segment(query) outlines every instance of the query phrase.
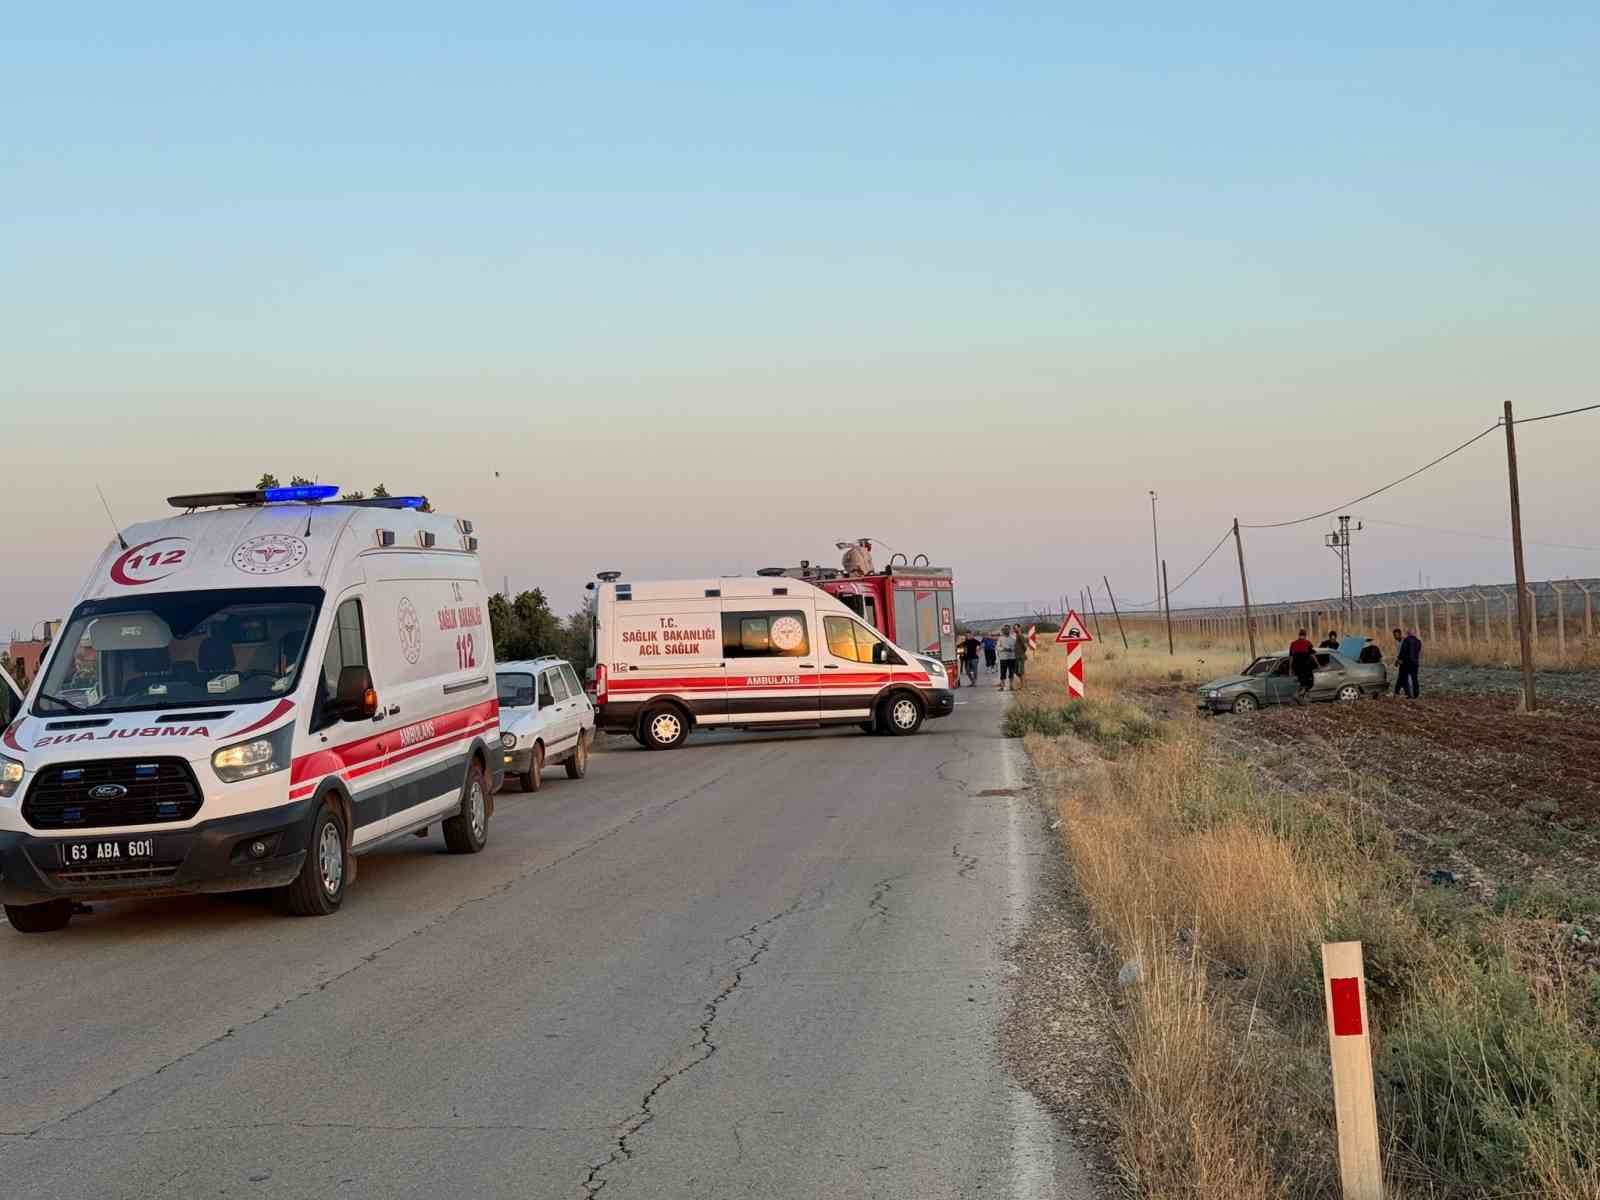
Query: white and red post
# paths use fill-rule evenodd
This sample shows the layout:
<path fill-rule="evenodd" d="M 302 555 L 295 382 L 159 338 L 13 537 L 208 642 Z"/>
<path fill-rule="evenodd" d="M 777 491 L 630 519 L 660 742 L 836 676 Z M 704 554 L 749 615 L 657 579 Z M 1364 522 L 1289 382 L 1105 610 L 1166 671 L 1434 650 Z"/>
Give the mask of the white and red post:
<path fill-rule="evenodd" d="M 1085 695 L 1084 667 L 1081 648 L 1083 644 L 1094 641 L 1087 626 L 1074 610 L 1065 616 L 1055 641 L 1067 647 L 1067 679 L 1069 700 L 1082 700 Z"/>

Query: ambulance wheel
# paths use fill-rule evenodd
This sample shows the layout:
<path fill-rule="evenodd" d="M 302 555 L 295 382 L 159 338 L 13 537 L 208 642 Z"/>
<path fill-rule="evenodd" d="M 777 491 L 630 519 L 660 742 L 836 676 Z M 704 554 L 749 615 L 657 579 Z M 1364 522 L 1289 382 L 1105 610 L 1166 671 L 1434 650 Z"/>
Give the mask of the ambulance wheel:
<path fill-rule="evenodd" d="M 325 800 L 317 808 L 304 861 L 296 879 L 278 893 L 281 908 L 295 916 L 329 916 L 340 908 L 349 872 L 349 853 L 343 824 L 335 807 Z"/>
<path fill-rule="evenodd" d="M 542 785 L 542 773 L 545 751 L 542 742 L 536 742 L 531 754 L 529 771 L 520 773 L 518 777 L 522 790 L 529 793 L 539 791 Z"/>
<path fill-rule="evenodd" d="M 75 911 L 72 900 L 58 899 L 38 904 L 26 905 L 3 905 L 7 920 L 16 931 L 22 933 L 40 933 L 57 931 L 66 927 Z"/>
<path fill-rule="evenodd" d="M 641 742 L 648 750 L 666 750 L 680 747 L 688 737 L 689 723 L 683 711 L 674 705 L 664 704 L 646 711 L 640 721 Z"/>
<path fill-rule="evenodd" d="M 568 777 L 575 780 L 584 778 L 586 774 L 589 755 L 589 735 L 587 731 L 580 731 L 578 743 L 576 747 L 564 764 Z"/>
<path fill-rule="evenodd" d="M 441 823 L 447 847 L 451 853 L 462 854 L 477 853 L 484 849 L 487 841 L 488 794 L 482 767 L 475 762 L 469 770 L 459 812 Z"/>
<path fill-rule="evenodd" d="M 880 709 L 879 726 L 893 736 L 904 736 L 916 733 L 924 721 L 924 710 L 920 700 L 908 693 L 898 693 L 885 700 Z"/>

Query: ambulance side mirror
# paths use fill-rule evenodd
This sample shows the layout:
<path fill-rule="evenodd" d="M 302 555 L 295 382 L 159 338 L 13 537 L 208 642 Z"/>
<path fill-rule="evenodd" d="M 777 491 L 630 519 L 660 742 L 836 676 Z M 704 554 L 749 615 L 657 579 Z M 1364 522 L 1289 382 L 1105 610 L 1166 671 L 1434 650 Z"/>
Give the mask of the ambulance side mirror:
<path fill-rule="evenodd" d="M 369 670 L 364 666 L 352 665 L 342 668 L 331 714 L 338 720 L 354 721 L 370 719 L 377 713 L 378 701 Z"/>

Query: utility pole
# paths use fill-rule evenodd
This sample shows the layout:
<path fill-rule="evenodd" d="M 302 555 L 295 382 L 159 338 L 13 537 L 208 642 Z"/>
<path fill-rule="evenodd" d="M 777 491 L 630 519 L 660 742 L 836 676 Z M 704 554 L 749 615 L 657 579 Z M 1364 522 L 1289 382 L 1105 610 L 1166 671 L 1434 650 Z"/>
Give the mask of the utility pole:
<path fill-rule="evenodd" d="M 1170 607 L 1170 599 L 1167 588 L 1167 569 L 1165 561 L 1161 559 L 1160 566 L 1160 578 L 1169 644 L 1169 656 L 1175 655 Z"/>
<path fill-rule="evenodd" d="M 1249 644 L 1250 657 L 1253 661 L 1257 655 L 1254 624 L 1248 589 L 1247 577 L 1242 549 L 1242 541 L 1238 519 L 1235 517 L 1233 523 L 1233 535 L 1235 539 L 1240 573 L 1242 598 Z M 1349 518 L 1342 519 L 1347 523 Z"/>
<path fill-rule="evenodd" d="M 1522 534 L 1519 481 L 1516 453 L 1512 402 L 1504 402 L 1504 421 L 1506 433 L 1511 518 L 1524 697 L 1522 710 L 1532 714 L 1537 708 L 1532 649 L 1531 623 L 1532 619 L 1527 588 Z"/>
<path fill-rule="evenodd" d="M 1155 590 L 1154 594 L 1158 600 L 1163 596 L 1161 566 L 1162 561 L 1159 552 L 1159 540 L 1157 526 L 1157 493 L 1153 490 L 1149 490 L 1151 504 L 1153 551 L 1153 557 L 1155 569 Z"/>
<path fill-rule="evenodd" d="M 1351 563 L 1351 516 L 1338 516 L 1339 530 L 1326 535 L 1325 544 L 1338 555 L 1340 562 L 1340 599 L 1343 623 L 1348 625 L 1351 619 L 1350 614 L 1353 609 L 1354 598 Z M 1362 523 L 1357 522 L 1356 531 L 1362 530 Z"/>
<path fill-rule="evenodd" d="M 1088 604 L 1091 610 L 1091 616 L 1094 623 L 1094 629 L 1096 640 L 1101 640 L 1101 634 L 1100 627 L 1098 623 L 1098 617 L 1093 598 L 1092 586 L 1086 589 L 1083 589 L 1083 593 L 1088 600 Z"/>
<path fill-rule="evenodd" d="M 1108 577 L 1103 574 L 1103 579 L 1118 627 L 1119 632 L 1126 651 L 1128 648 L 1128 643 L 1125 632 L 1115 600 L 1114 595 L 1110 587 Z"/>

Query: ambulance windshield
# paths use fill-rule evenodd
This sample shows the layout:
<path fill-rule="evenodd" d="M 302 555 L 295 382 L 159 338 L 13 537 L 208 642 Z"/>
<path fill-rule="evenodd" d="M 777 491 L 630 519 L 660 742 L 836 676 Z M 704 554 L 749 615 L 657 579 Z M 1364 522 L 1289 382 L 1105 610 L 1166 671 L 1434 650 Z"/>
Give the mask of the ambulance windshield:
<path fill-rule="evenodd" d="M 84 603 L 76 610 L 51 652 L 45 679 L 35 699 L 35 715 L 100 714 L 255 703 L 289 695 L 296 687 L 324 592 L 317 588 L 257 588 L 160 593 Z"/>

